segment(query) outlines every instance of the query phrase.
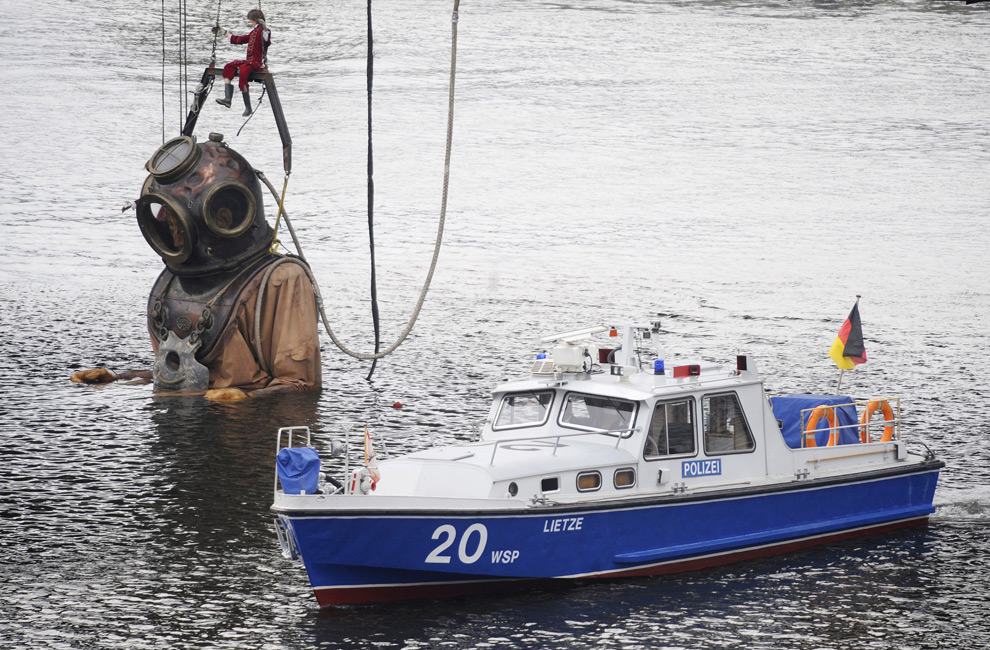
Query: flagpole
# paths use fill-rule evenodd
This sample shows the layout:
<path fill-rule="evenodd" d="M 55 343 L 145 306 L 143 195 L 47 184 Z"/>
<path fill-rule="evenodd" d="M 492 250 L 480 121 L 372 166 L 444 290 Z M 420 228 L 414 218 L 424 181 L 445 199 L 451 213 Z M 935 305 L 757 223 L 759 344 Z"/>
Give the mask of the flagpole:
<path fill-rule="evenodd" d="M 846 370 L 843 368 L 839 368 L 839 381 L 835 385 L 835 392 L 839 392 L 842 388 L 842 375 Z M 863 297 L 862 294 L 856 293 L 856 305 L 852 305 L 854 306 L 859 305 L 859 299 Z"/>

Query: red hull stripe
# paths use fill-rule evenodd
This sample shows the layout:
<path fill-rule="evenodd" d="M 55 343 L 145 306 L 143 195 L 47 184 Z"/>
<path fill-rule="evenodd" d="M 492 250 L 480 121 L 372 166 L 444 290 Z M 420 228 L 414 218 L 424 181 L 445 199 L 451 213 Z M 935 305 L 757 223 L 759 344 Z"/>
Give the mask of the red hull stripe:
<path fill-rule="evenodd" d="M 792 552 L 851 538 L 928 525 L 928 516 L 920 517 L 859 528 L 694 558 L 670 561 L 634 568 L 568 576 L 562 578 L 528 579 L 469 580 L 440 582 L 314 587 L 314 593 L 321 607 L 383 603 L 417 599 L 430 599 L 472 594 L 516 591 L 528 585 L 572 579 L 606 579 L 664 575 L 705 569 L 722 565 Z"/>

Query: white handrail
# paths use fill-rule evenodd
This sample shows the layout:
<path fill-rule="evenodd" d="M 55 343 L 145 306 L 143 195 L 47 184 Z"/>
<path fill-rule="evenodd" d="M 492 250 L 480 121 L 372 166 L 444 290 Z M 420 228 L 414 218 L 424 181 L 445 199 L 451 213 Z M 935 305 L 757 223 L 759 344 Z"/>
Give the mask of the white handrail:
<path fill-rule="evenodd" d="M 889 420 L 885 418 L 881 421 L 880 425 L 885 427 L 893 424 L 895 430 L 892 440 L 900 440 L 901 404 L 901 398 L 893 396 L 889 397 L 881 396 L 856 400 L 848 403 L 825 405 L 818 405 L 833 410 L 845 407 L 862 408 L 867 408 L 871 402 L 885 402 L 892 404 L 893 418 Z M 865 444 L 874 442 L 870 439 L 870 429 L 873 422 L 873 418 L 868 419 L 865 423 L 857 422 L 850 424 L 824 428 L 817 427 L 811 431 L 807 430 L 805 422 L 810 415 L 818 406 L 800 410 L 801 448 L 805 448 L 808 434 L 814 432 L 815 436 L 820 432 L 828 431 L 831 437 L 833 433 L 837 435 L 841 430 L 853 429 L 858 433 L 865 428 L 867 443 L 860 443 Z"/>

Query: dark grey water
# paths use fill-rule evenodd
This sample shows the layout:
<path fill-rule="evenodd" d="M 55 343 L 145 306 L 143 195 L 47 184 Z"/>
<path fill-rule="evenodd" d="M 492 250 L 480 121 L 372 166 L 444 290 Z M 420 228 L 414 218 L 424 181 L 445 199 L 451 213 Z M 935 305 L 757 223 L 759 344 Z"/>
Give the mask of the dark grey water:
<path fill-rule="evenodd" d="M 154 2 L 0 2 L 0 51 L 4 51 L 0 190 L 0 644 L 6 647 L 512 647 L 986 647 L 990 638 L 990 444 L 990 281 L 990 190 L 990 6 L 948 2 L 632 2 L 464 2 L 449 232 L 433 293 L 414 336 L 366 385 L 363 369 L 325 344 L 325 392 L 233 407 L 191 399 L 155 399 L 146 386 L 79 387 L 66 381 L 72 368 L 104 361 L 112 367 L 148 367 L 152 358 L 141 313 L 159 263 L 120 204 L 138 194 L 144 162 L 161 138 L 159 15 Z M 756 358 L 772 390 L 828 390 L 835 376 L 824 352 L 857 293 L 863 293 L 862 313 L 870 358 L 845 384 L 853 394 L 900 393 L 910 420 L 905 435 L 928 444 L 947 461 L 931 528 L 693 574 L 443 602 L 318 612 L 301 567 L 280 559 L 269 522 L 273 434 L 279 424 L 308 424 L 324 438 L 367 420 L 376 431 L 453 439 L 472 435 L 485 413 L 489 386 L 522 369 L 521 360 L 539 335 L 604 320 L 664 313 L 666 356 L 725 360 L 742 351 Z M 271 57 L 295 142 L 295 169 L 287 202 L 342 333 L 355 345 L 369 346 L 364 200 L 363 9 L 358 2 L 265 2 L 275 36 Z M 378 1 L 376 72 L 378 249 L 386 338 L 403 323 L 428 262 L 440 189 L 449 21 L 446 1 Z M 277 178 L 281 158 L 271 116 L 261 112 L 237 139 L 238 113 L 209 108 L 199 132 L 220 131 L 257 166 Z M 211 3 L 192 1 L 190 52 L 208 57 Z M 173 42 L 169 52 L 167 129 L 178 129 Z M 375 410 L 376 400 L 405 402 L 402 412 Z M 240 10 L 225 2 L 227 25 Z"/>

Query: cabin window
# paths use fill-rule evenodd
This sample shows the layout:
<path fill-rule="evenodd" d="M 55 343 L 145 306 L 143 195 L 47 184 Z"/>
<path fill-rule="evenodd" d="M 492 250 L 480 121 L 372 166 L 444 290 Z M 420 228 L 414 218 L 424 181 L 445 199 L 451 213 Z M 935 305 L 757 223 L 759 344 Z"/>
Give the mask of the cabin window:
<path fill-rule="evenodd" d="M 644 449 L 644 458 L 650 459 L 674 455 L 694 455 L 696 451 L 696 438 L 694 420 L 694 399 L 682 400 L 658 403 L 655 407 Z"/>
<path fill-rule="evenodd" d="M 636 474 L 635 469 L 630 467 L 631 468 L 622 468 L 614 471 L 613 482 L 615 489 L 624 489 L 633 487 L 636 482 Z"/>
<path fill-rule="evenodd" d="M 589 471 L 585 472 L 579 473 L 577 477 L 577 488 L 579 492 L 585 492 L 600 490 L 602 480 L 601 475 L 598 471 Z"/>
<path fill-rule="evenodd" d="M 568 393 L 558 422 L 561 426 L 605 433 L 626 437 L 630 435 L 635 419 L 636 405 L 634 401 L 605 396 Z"/>
<path fill-rule="evenodd" d="M 493 428 L 494 430 L 541 426 L 546 423 L 550 412 L 554 391 L 550 390 L 541 390 L 507 394 L 503 396 Z"/>
<path fill-rule="evenodd" d="M 754 439 L 747 423 L 737 395 L 733 392 L 715 395 L 705 396 L 702 401 L 702 406 L 704 429 L 704 444 L 706 455 L 750 451 L 755 448 Z"/>
<path fill-rule="evenodd" d="M 555 492 L 559 490 L 559 481 L 558 477 L 550 477 L 541 479 L 541 492 L 547 493 L 548 492 Z"/>

